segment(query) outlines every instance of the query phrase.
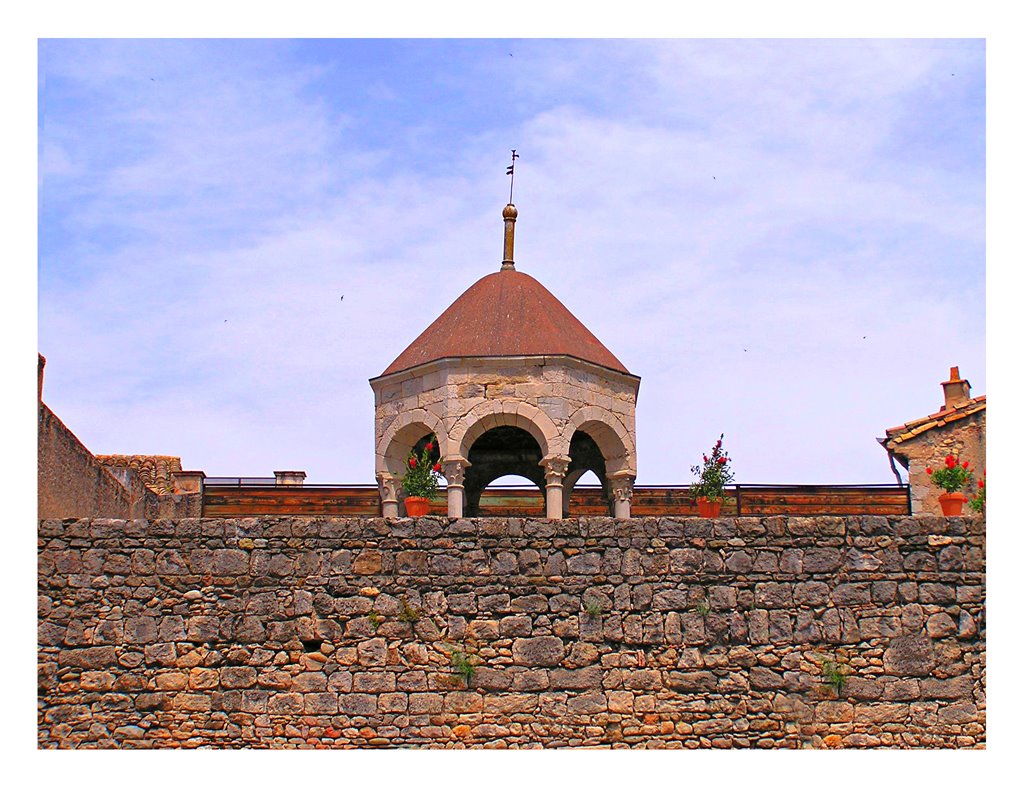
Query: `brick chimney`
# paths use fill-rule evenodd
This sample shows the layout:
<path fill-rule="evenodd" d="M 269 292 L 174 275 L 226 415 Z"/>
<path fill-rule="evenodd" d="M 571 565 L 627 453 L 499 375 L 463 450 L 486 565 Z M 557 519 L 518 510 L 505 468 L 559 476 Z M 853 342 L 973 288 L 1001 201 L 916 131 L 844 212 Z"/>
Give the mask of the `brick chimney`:
<path fill-rule="evenodd" d="M 37 372 L 38 378 L 38 398 L 41 403 L 42 397 L 43 383 L 46 360 L 41 354 L 38 354 L 38 368 Z"/>
<path fill-rule="evenodd" d="M 969 381 L 960 378 L 959 374 L 959 370 L 957 366 L 950 367 L 950 379 L 941 384 L 944 391 L 944 406 L 939 410 L 945 410 L 952 409 L 964 403 L 970 399 L 970 386 Z"/>

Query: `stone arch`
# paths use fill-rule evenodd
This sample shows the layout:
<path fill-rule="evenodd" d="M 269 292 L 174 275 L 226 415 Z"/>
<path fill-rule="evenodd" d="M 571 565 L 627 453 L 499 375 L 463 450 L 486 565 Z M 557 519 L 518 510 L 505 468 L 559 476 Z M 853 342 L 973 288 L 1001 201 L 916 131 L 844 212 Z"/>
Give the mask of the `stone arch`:
<path fill-rule="evenodd" d="M 539 408 L 528 403 L 512 401 L 494 401 L 481 403 L 473 408 L 458 421 L 452 430 L 448 442 L 448 453 L 467 457 L 474 442 L 489 429 L 500 426 L 509 426 L 521 428 L 530 434 L 537 441 L 543 457 L 561 449 L 560 434 L 553 421 Z"/>
<path fill-rule="evenodd" d="M 635 443 L 634 438 L 614 413 L 597 406 L 590 405 L 579 408 L 570 418 L 563 432 L 563 439 L 568 445 L 576 431 L 583 431 L 589 435 L 598 446 L 604 458 L 608 474 L 636 473 Z"/>
<path fill-rule="evenodd" d="M 388 427 L 377 443 L 376 466 L 376 473 L 385 472 L 401 476 L 405 471 L 405 461 L 408 454 L 425 434 L 433 433 L 437 436 L 439 446 L 444 446 L 447 440 L 447 433 L 442 422 L 435 414 L 421 408 L 401 413 Z"/>

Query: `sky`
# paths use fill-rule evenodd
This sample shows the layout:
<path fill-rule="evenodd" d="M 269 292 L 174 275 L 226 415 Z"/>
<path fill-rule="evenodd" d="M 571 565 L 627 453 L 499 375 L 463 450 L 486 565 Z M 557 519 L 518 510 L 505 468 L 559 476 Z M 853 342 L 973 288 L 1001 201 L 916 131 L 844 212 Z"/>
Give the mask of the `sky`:
<path fill-rule="evenodd" d="M 305 469 L 308 483 L 373 483 L 373 396 L 368 383 L 471 284 L 500 267 L 509 150 L 516 151 L 516 267 L 541 281 L 642 381 L 637 406 L 638 484 L 689 484 L 691 467 L 723 432 L 739 483 L 895 483 L 880 437 L 885 429 L 937 411 L 950 366 L 957 365 L 976 395 L 986 393 L 985 41 L 981 39 L 161 40 L 42 39 L 38 47 L 38 348 L 47 359 L 44 400 L 94 453 L 170 454 L 210 476 L 271 476 L 274 470 Z"/>

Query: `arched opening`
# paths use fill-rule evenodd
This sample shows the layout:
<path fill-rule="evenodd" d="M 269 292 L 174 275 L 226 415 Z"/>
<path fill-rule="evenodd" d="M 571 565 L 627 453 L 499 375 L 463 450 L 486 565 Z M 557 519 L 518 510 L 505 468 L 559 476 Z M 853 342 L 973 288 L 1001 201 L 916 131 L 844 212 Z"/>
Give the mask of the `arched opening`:
<path fill-rule="evenodd" d="M 544 470 L 539 465 L 543 455 L 537 440 L 528 432 L 520 427 L 501 425 L 485 431 L 471 444 L 468 455 L 469 466 L 465 474 L 465 516 L 481 516 L 480 502 L 483 491 L 498 479 L 510 476 L 519 477 L 537 486 L 544 496 L 545 486 Z"/>
<path fill-rule="evenodd" d="M 507 474 L 492 480 L 481 492 L 478 505 L 480 516 L 491 517 L 525 516 L 534 517 L 543 517 L 545 513 L 545 498 L 543 488 L 539 488 L 536 482 L 521 475 Z"/>
<path fill-rule="evenodd" d="M 578 433 L 583 432 L 597 449 L 604 465 L 604 471 L 598 474 L 599 478 L 608 475 L 627 473 L 635 474 L 635 444 L 631 434 L 614 414 L 594 406 L 585 406 L 574 413 L 566 429 L 566 433 L 574 443 Z"/>
<path fill-rule="evenodd" d="M 437 436 L 437 450 L 443 450 L 446 438 L 440 421 L 423 411 L 417 411 L 404 414 L 393 423 L 378 442 L 377 457 L 377 472 L 389 472 L 397 477 L 404 475 L 406 461 L 410 451 L 420 451 L 431 435 Z"/>
<path fill-rule="evenodd" d="M 569 450 L 570 464 L 563 483 L 563 515 L 578 514 L 609 514 L 611 510 L 605 459 L 596 441 L 585 431 L 577 429 L 572 436 Z M 600 491 L 583 490 L 574 498 L 573 494 L 578 486 L 587 484 L 587 478 L 600 487 Z M 581 508 L 577 513 L 575 506 Z"/>

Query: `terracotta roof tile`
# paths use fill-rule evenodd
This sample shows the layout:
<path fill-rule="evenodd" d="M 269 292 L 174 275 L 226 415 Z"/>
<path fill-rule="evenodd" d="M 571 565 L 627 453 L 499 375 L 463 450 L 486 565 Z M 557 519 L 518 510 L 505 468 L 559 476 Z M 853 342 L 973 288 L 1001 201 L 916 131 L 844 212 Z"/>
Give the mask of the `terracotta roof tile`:
<path fill-rule="evenodd" d="M 924 418 L 918 419 L 890 428 L 886 430 L 886 441 L 895 444 L 903 442 L 931 429 L 960 420 L 986 409 L 987 405 L 986 395 L 979 395 L 954 408 L 946 410 L 941 410 Z"/>
<path fill-rule="evenodd" d="M 388 375 L 443 358 L 511 356 L 566 355 L 629 374 L 624 366 L 574 315 L 538 281 L 526 274 L 511 269 L 485 276 L 474 284 L 451 305 L 389 365 L 382 375 Z"/>

